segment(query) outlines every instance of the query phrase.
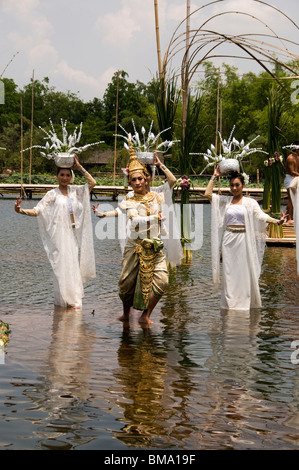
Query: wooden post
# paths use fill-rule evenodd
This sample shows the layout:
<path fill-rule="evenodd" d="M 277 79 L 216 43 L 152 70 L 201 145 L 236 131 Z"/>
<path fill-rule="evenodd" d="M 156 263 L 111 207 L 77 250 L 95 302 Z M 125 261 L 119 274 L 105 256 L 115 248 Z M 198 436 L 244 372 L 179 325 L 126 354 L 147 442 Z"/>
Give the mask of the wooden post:
<path fill-rule="evenodd" d="M 33 136 L 33 119 L 34 101 L 34 71 L 33 69 L 32 82 L 32 100 L 31 119 L 31 124 L 30 143 L 30 153 L 29 172 L 29 184 L 31 184 L 31 180 L 32 162 L 32 154 Z"/>
<path fill-rule="evenodd" d="M 119 70 L 117 73 L 117 84 L 116 103 L 116 110 L 115 129 L 115 136 L 114 155 L 114 173 L 113 177 L 114 185 L 115 187 L 116 171 L 116 155 L 117 151 L 116 148 L 117 142 L 117 138 L 116 133 L 117 135 L 118 117 L 118 98 L 119 80 Z"/>
<path fill-rule="evenodd" d="M 257 185 L 258 189 L 260 185 L 259 182 L 260 184 L 259 177 L 259 169 L 257 169 Z"/>

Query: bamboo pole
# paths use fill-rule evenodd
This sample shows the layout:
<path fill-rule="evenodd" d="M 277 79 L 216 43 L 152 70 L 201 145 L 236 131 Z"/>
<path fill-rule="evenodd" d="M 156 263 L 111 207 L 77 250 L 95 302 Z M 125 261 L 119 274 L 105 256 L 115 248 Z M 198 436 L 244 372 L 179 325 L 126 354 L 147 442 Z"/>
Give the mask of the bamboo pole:
<path fill-rule="evenodd" d="M 220 97 L 220 105 L 219 120 L 219 131 L 222 136 L 222 100 Z"/>
<path fill-rule="evenodd" d="M 189 53 L 190 31 L 190 0 L 187 0 L 187 8 L 186 35 L 186 39 L 185 64 L 185 68 L 184 79 L 182 85 L 182 107 L 183 105 L 182 114 L 182 125 L 183 141 L 185 138 L 185 134 L 187 115 L 188 98 L 189 76 L 188 65 L 189 67 Z"/>
<path fill-rule="evenodd" d="M 0 76 L 0 78 L 1 80 L 6 70 L 10 64 L 14 59 L 19 52 L 16 52 L 8 63 L 5 67 Z"/>
<path fill-rule="evenodd" d="M 22 96 L 20 99 L 20 109 L 21 119 L 20 123 L 21 131 L 21 186 L 20 195 L 22 198 L 23 194 L 23 113 Z"/>
<path fill-rule="evenodd" d="M 116 171 L 116 157 L 117 149 L 116 151 L 117 139 L 117 135 L 118 117 L 118 100 L 119 82 L 119 70 L 117 73 L 117 83 L 116 102 L 116 110 L 115 129 L 115 136 L 114 155 L 114 173 L 113 177 L 114 185 L 115 187 Z"/>
<path fill-rule="evenodd" d="M 162 77 L 162 69 L 161 54 L 160 41 L 159 26 L 158 7 L 158 0 L 154 0 L 155 17 L 156 33 L 157 54 L 158 60 L 159 79 L 163 78 Z"/>
<path fill-rule="evenodd" d="M 216 123 L 215 142 L 215 148 L 216 156 L 218 153 L 218 142 L 219 124 L 219 117 L 220 91 L 220 67 L 218 70 L 218 77 L 217 96 L 216 115 Z"/>
<path fill-rule="evenodd" d="M 29 172 L 29 184 L 31 184 L 31 180 L 32 162 L 32 154 L 33 136 L 33 122 L 34 104 L 34 71 L 33 69 L 32 82 L 32 100 L 31 119 L 31 124 L 30 143 L 30 153 Z"/>
<path fill-rule="evenodd" d="M 271 27 L 259 18 L 248 13 L 236 11 L 224 11 L 211 17 L 207 20 L 198 28 L 192 32 L 192 45 L 196 48 L 192 55 L 190 63 L 191 65 L 204 46 L 211 43 L 211 48 L 201 57 L 199 61 L 192 66 L 191 73 L 189 67 L 189 81 L 197 70 L 199 65 L 210 58 L 223 57 L 223 54 L 219 55 L 215 54 L 215 49 L 222 45 L 223 43 L 228 42 L 240 48 L 247 55 L 239 57 L 235 55 L 226 57 L 247 58 L 256 62 L 287 92 L 288 91 L 281 82 L 263 62 L 274 62 L 293 74 L 297 76 L 298 72 L 291 67 L 288 62 L 292 60 L 298 59 L 298 54 L 291 53 L 284 43 L 291 42 L 279 37 Z M 210 29 L 206 29 L 208 23 L 215 18 L 226 14 L 245 15 L 262 24 L 268 31 L 264 36 L 275 39 L 281 43 L 282 48 L 270 43 L 266 43 L 254 34 L 248 35 L 234 35 L 219 33 Z M 174 56 L 182 50 L 182 43 L 186 41 L 185 34 L 179 32 L 180 27 L 188 20 L 184 18 L 174 31 L 172 37 L 165 54 L 163 64 L 165 68 L 170 63 Z M 274 9 L 288 20 L 298 29 L 299 28 L 294 21 L 277 8 L 267 4 L 266 5 L 270 8 Z M 194 10 L 190 16 L 196 14 L 202 9 L 207 7 L 212 4 L 221 2 L 224 0 L 215 0 Z M 284 57 L 278 59 L 277 54 L 283 53 Z M 186 60 L 184 55 L 183 64 L 184 69 L 186 66 Z M 258 3 L 265 4 L 265 2 L 258 0 L 253 0 Z M 293 44 L 298 45 L 293 40 Z"/>
<path fill-rule="evenodd" d="M 188 64 L 189 57 L 189 53 L 190 35 L 190 0 L 187 0 L 187 12 L 186 19 L 187 17 L 186 26 L 186 60 Z"/>

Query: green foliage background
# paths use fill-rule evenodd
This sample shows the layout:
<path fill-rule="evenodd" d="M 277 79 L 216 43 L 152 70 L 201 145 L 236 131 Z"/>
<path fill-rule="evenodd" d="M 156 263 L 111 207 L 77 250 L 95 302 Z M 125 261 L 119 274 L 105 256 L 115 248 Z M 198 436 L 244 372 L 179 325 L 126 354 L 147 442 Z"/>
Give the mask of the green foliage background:
<path fill-rule="evenodd" d="M 205 152 L 215 140 L 217 104 L 217 90 L 219 85 L 221 102 L 221 133 L 224 139 L 228 137 L 235 124 L 235 138 L 247 142 L 260 135 L 255 144 L 266 150 L 270 148 L 267 110 L 269 90 L 276 85 L 265 72 L 259 74 L 249 73 L 241 76 L 236 68 L 223 64 L 221 68 L 220 82 L 218 70 L 213 64 L 206 62 L 204 66 L 204 76 L 193 86 L 189 99 L 191 103 L 200 101 L 200 110 L 193 115 L 192 129 L 187 135 L 190 152 Z M 71 131 L 83 121 L 83 130 L 80 145 L 102 140 L 106 142 L 100 146 L 101 150 L 114 150 L 114 142 L 116 107 L 117 74 L 115 74 L 106 89 L 102 99 L 95 97 L 92 101 L 84 102 L 76 94 L 60 92 L 50 85 L 48 77 L 34 83 L 34 120 L 33 145 L 43 145 L 45 135 L 38 127 L 49 128 L 49 117 L 60 134 L 61 119 L 68 121 L 68 130 Z M 20 127 L 20 100 L 22 96 L 24 149 L 30 146 L 32 82 L 20 89 L 12 79 L 4 78 L 5 90 L 5 104 L 0 105 L 0 147 L 5 147 L 6 151 L 0 150 L 0 172 L 9 169 L 17 174 L 20 170 L 20 152 L 21 146 Z M 123 70 L 119 74 L 119 96 L 118 121 L 128 132 L 132 131 L 132 117 L 138 130 L 143 126 L 148 130 L 152 120 L 154 121 L 153 132 L 157 133 L 161 124 L 157 103 L 157 79 L 153 78 L 148 84 L 140 82 L 130 83 L 128 74 Z M 288 153 L 281 148 L 299 139 L 299 120 L 298 105 L 291 102 L 291 80 L 284 80 L 283 84 L 290 92 L 285 94 L 282 122 L 278 137 L 278 151 L 286 157 Z M 190 176 L 201 173 L 205 165 L 202 157 L 190 155 L 190 160 L 182 165 L 179 145 L 173 147 L 171 156 L 167 159 L 167 163 L 176 174 L 180 174 L 185 167 Z M 181 100 L 178 82 L 173 83 L 177 90 L 168 90 L 176 98 L 175 114 L 172 118 L 173 139 L 181 139 Z M 52 163 L 41 156 L 36 148 L 33 152 L 32 174 L 37 182 L 39 174 L 53 174 Z M 253 154 L 243 166 L 253 182 L 256 177 L 256 170 L 260 169 L 260 176 L 263 180 L 265 154 Z M 118 139 L 117 143 L 119 151 L 117 162 L 118 171 L 125 163 L 127 156 L 123 148 L 123 139 Z M 29 169 L 29 150 L 24 155 L 24 175 Z M 114 168 L 111 163 L 104 167 L 94 169 L 97 173 L 110 171 Z M 95 148 L 91 149 L 80 156 L 82 163 Z M 276 75 L 284 77 L 286 72 L 275 70 Z M 118 133 L 124 133 L 119 128 Z"/>

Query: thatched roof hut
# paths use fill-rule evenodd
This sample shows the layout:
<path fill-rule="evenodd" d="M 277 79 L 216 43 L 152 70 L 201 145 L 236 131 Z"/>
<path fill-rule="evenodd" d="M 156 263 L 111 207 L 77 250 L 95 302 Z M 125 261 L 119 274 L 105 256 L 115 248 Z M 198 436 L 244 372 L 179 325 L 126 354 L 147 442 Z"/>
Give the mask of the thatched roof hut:
<path fill-rule="evenodd" d="M 114 156 L 114 152 L 111 150 L 102 151 L 100 150 L 93 150 L 88 157 L 84 160 L 84 164 L 87 165 L 97 165 L 102 166 L 100 165 L 105 165 L 113 161 Z"/>

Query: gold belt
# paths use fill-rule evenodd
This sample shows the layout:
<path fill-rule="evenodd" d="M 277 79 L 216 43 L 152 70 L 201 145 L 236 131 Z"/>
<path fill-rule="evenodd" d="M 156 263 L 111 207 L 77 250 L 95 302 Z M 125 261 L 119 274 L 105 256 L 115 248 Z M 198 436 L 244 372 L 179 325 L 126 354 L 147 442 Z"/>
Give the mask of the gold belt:
<path fill-rule="evenodd" d="M 234 233 L 245 233 L 246 231 L 245 227 L 226 227 L 226 231 L 228 231 Z"/>

